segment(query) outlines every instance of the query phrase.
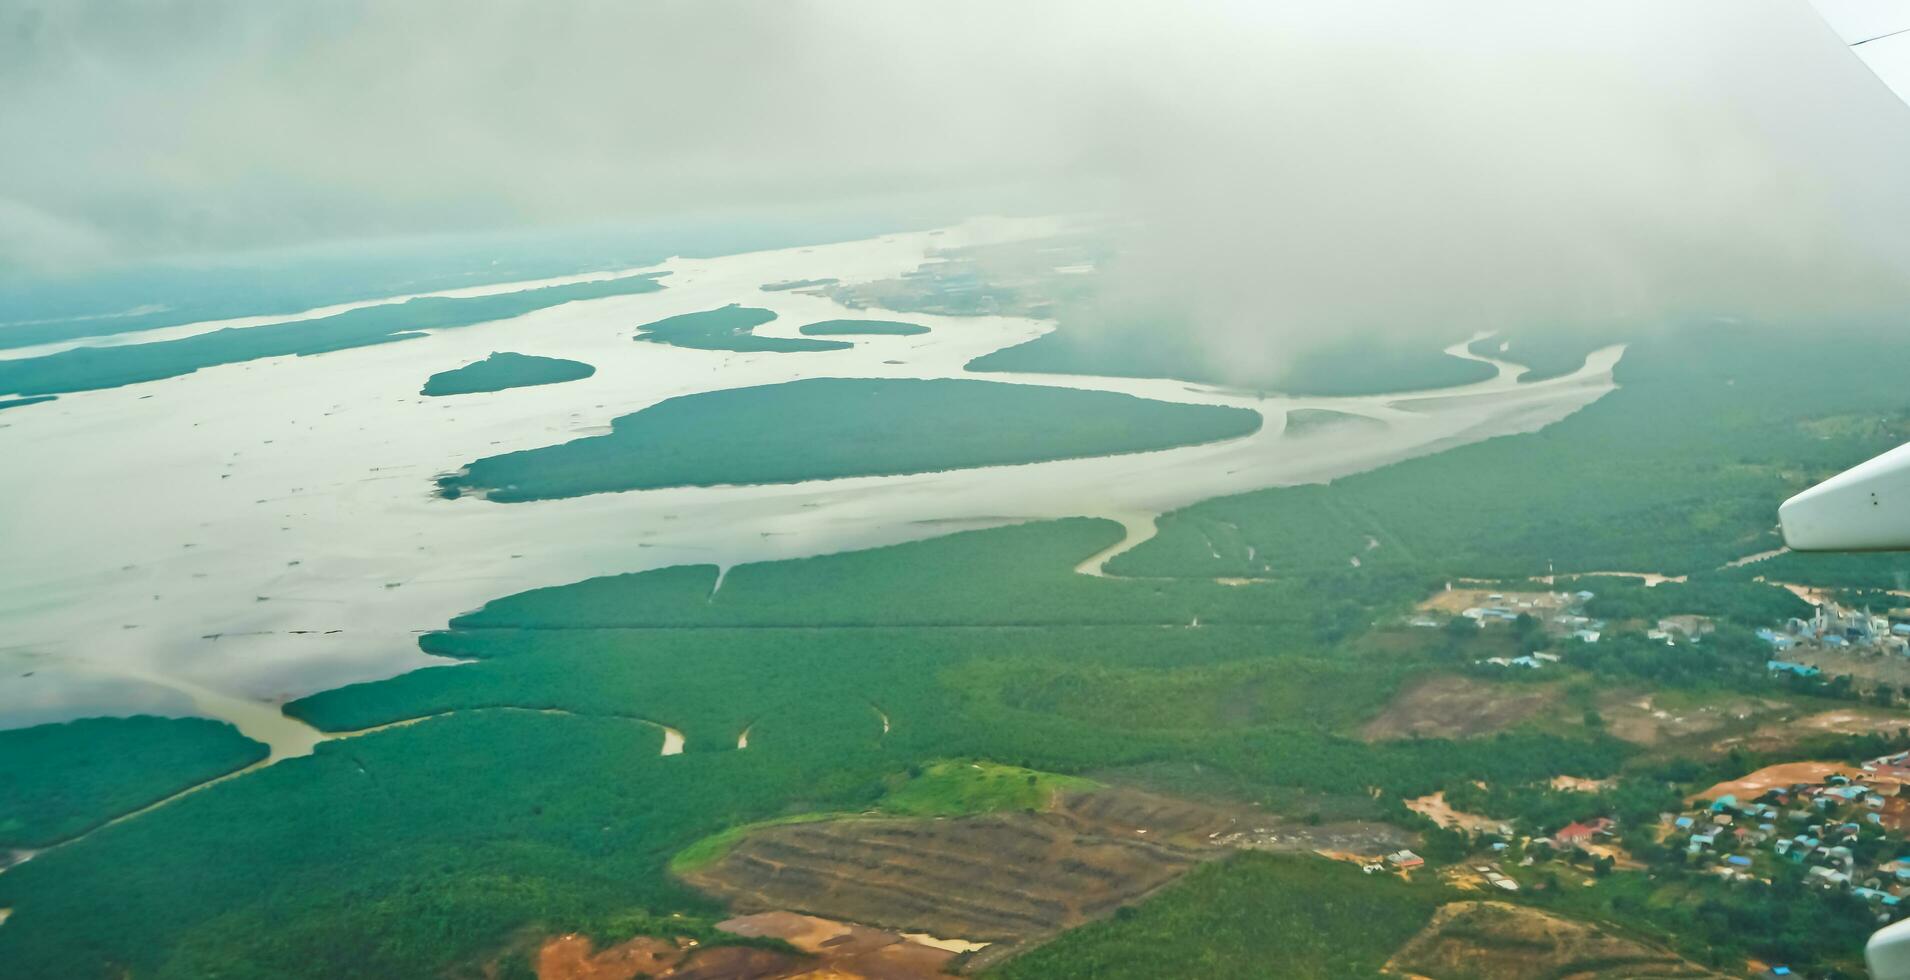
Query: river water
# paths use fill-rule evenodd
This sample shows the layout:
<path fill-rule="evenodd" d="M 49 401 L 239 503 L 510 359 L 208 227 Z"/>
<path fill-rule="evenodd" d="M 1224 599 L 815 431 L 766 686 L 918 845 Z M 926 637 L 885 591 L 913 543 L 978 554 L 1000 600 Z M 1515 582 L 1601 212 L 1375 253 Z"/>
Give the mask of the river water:
<path fill-rule="evenodd" d="M 1124 392 L 1169 401 L 1255 408 L 1268 423 L 1250 437 L 1158 452 L 925 474 L 760 486 L 666 489 L 517 504 L 434 497 L 432 478 L 480 457 L 604 432 L 613 418 L 680 394 L 814 377 L 961 378 L 970 358 L 1039 336 L 1051 323 L 1014 317 L 936 317 L 851 311 L 825 298 L 757 289 L 770 281 L 832 277 L 855 282 L 913 271 L 931 249 L 1039 234 L 1046 223 L 998 220 L 858 242 L 666 263 L 666 291 L 575 303 L 500 322 L 437 332 L 423 339 L 319 355 L 224 366 L 169 380 L 77 395 L 0 414 L 0 690 L 0 727 L 133 711 L 225 717 L 284 757 L 309 752 L 318 735 L 278 714 L 277 703 L 313 691 L 443 663 L 417 651 L 416 636 L 489 599 L 529 588 L 682 563 L 733 565 L 888 544 L 1006 522 L 1080 515 L 1109 516 L 1144 535 L 1157 514 L 1213 496 L 1336 477 L 1475 440 L 1545 427 L 1610 391 L 1619 347 L 1598 352 L 1574 375 L 1522 386 L 1505 364 L 1495 379 L 1458 389 L 1355 398 L 1266 398 L 1177 381 L 988 373 L 986 379 Z M 854 338 L 853 350 L 797 354 L 696 351 L 631 341 L 638 324 L 736 301 L 780 313 L 760 334 L 786 337 L 815 319 L 892 316 L 932 327 L 926 336 Z M 417 396 L 425 376 L 504 350 L 584 360 L 599 370 L 581 382 L 446 398 Z M 1355 413 L 1386 424 L 1285 435 L 1284 412 L 1305 407 Z M 1096 574 L 1104 554 L 1079 567 Z"/>

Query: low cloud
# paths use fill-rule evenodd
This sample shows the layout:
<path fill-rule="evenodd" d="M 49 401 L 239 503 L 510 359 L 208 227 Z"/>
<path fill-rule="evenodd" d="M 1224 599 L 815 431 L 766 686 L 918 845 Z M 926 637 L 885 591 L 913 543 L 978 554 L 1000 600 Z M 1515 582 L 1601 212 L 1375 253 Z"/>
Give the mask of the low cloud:
<path fill-rule="evenodd" d="M 1268 358 L 1340 333 L 1439 331 L 1714 316 L 1821 317 L 1902 308 L 1910 265 L 1910 115 L 1798 0 L 1628 0 L 1559 6 L 1497 0 L 1190 4 L 797 2 L 251 4 L 213 0 L 67 0 L 0 12 L 0 129 L 22 135 L 1 159 L 0 262 L 12 268 L 388 234 L 534 226 L 849 201 L 873 195 L 959 195 L 986 203 L 991 188 L 1016 187 L 1015 203 L 1100 208 L 1136 223 L 1119 275 L 1121 302 L 1182 304 L 1228 358 Z"/>

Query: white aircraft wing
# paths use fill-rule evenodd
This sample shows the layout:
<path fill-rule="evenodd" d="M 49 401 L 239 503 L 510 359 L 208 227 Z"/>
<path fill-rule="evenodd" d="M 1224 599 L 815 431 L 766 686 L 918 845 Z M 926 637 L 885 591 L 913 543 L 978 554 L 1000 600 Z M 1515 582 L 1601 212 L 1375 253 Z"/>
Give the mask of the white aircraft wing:
<path fill-rule="evenodd" d="M 1910 551 L 1910 448 L 1909 444 L 1857 466 L 1791 498 L 1779 508 L 1780 525 L 1787 546 L 1797 551 Z M 1898 96 L 1910 104 L 1910 0 L 1810 0 L 1834 31 Z"/>

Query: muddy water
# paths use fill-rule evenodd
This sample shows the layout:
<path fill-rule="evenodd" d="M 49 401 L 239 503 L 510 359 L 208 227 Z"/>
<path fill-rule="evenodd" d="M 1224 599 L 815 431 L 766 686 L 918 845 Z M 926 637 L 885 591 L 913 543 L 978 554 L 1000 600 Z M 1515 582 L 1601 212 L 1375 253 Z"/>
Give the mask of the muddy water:
<path fill-rule="evenodd" d="M 136 710 L 224 717 L 271 745 L 276 759 L 309 751 L 316 734 L 279 716 L 277 703 L 313 691 L 441 663 L 418 652 L 415 636 L 493 597 L 539 586 L 689 562 L 736 565 L 901 542 L 968 528 L 1077 515 L 1113 516 L 1137 539 L 1161 512 L 1221 494 L 1331 478 L 1501 434 L 1537 430 L 1607 393 L 1620 348 L 1599 351 L 1574 375 L 1521 386 L 1503 366 L 1496 378 L 1460 389 L 1353 398 L 1266 398 L 1176 381 L 1020 374 L 983 377 L 1260 410 L 1268 424 L 1249 437 L 1181 449 L 1027 465 L 767 486 L 666 489 L 510 505 L 433 497 L 431 479 L 476 458 L 602 432 L 613 418 L 680 394 L 812 377 L 960 377 L 972 357 L 1039 336 L 1051 323 L 1011 317 L 898 316 L 933 328 L 929 335 L 857 337 L 850 351 L 743 354 L 632 343 L 633 327 L 650 320 L 738 301 L 779 312 L 761 334 L 793 337 L 804 322 L 859 315 L 824 298 L 758 290 L 760 283 L 801 278 L 881 279 L 914 270 L 930 249 L 1030 235 L 1046 224 L 997 221 L 861 242 L 671 263 L 667 291 L 579 302 L 504 321 L 369 348 L 216 367 L 166 381 L 74 395 L 6 413 L 0 427 L 0 523 L 0 677 L 0 726 Z M 427 375 L 502 350 L 574 358 L 599 368 L 583 382 L 428 400 L 415 394 Z M 1346 412 L 1386 422 L 1351 439 L 1330 429 L 1287 437 L 1284 414 L 1304 407 Z M 1083 564 L 1089 574 L 1135 539 Z"/>

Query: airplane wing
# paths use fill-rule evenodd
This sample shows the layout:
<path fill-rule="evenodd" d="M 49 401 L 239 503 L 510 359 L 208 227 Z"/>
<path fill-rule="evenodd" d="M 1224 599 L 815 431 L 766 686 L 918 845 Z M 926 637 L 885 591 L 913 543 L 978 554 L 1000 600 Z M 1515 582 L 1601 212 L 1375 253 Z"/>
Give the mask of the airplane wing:
<path fill-rule="evenodd" d="M 1778 513 L 1786 545 L 1796 551 L 1910 551 L 1910 445 L 1905 445 L 1844 472 L 1785 501 Z M 1814 7 L 1857 57 L 1864 61 L 1898 96 L 1910 104 L 1910 3 L 1903 0 L 1811 0 Z M 1904 976 L 1910 977 L 1909 962 Z"/>
<path fill-rule="evenodd" d="M 1910 102 L 1910 4 L 1900 0 L 1811 0 L 1812 5 L 1857 57 L 1864 61 L 1882 81 L 1906 102 Z"/>

